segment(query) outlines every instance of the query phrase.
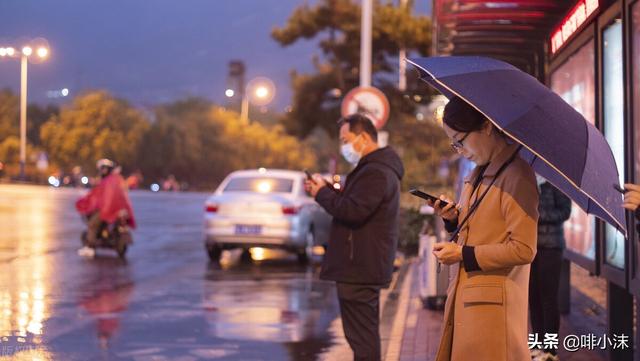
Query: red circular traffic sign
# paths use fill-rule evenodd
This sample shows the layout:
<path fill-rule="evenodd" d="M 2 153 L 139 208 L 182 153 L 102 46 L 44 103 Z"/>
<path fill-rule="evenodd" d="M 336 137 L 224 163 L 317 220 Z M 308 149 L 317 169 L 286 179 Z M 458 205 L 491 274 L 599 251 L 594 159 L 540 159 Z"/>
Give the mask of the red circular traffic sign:
<path fill-rule="evenodd" d="M 372 87 L 357 87 L 348 92 L 342 102 L 341 109 L 341 113 L 343 117 L 356 113 L 360 113 L 370 118 L 377 129 L 381 129 L 387 122 L 390 108 L 388 99 L 379 89 Z"/>

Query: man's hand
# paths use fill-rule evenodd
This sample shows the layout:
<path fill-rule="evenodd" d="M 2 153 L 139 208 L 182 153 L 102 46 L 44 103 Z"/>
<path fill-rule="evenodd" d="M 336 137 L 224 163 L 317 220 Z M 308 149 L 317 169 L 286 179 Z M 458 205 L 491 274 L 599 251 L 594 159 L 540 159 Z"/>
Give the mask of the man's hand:
<path fill-rule="evenodd" d="M 454 264 L 462 261 L 462 246 L 456 243 L 452 242 L 438 242 L 433 245 L 433 249 L 432 253 L 435 255 L 438 260 L 446 265 Z"/>
<path fill-rule="evenodd" d="M 315 197 L 321 188 L 326 186 L 326 181 L 318 174 L 314 174 L 312 178 L 312 180 L 306 179 L 304 185 L 305 189 L 311 196 L 311 197 L 315 198 Z"/>
<path fill-rule="evenodd" d="M 640 205 L 640 185 L 634 184 L 625 184 L 624 188 L 628 191 L 624 195 L 624 200 L 623 207 L 628 209 L 634 212 Z"/>

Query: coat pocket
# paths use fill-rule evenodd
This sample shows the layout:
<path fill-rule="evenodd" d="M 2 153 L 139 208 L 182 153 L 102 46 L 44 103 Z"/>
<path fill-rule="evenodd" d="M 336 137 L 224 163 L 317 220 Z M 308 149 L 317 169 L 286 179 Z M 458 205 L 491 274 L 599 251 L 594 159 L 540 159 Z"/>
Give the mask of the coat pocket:
<path fill-rule="evenodd" d="M 495 304 L 502 305 L 504 300 L 503 290 L 503 286 L 498 284 L 480 284 L 478 285 L 472 285 L 464 286 L 462 292 L 462 300 L 466 305 L 481 304 Z"/>

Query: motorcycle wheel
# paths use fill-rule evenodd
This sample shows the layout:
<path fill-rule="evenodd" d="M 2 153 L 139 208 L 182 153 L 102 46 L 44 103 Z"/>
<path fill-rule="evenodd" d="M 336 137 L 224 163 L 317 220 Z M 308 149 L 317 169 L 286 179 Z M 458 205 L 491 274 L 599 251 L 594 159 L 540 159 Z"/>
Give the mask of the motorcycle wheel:
<path fill-rule="evenodd" d="M 88 235 L 87 231 L 86 230 L 82 232 L 81 237 L 81 242 L 83 246 L 87 247 L 88 245 L 87 235 Z"/>
<path fill-rule="evenodd" d="M 126 244 L 122 243 L 117 246 L 116 250 L 120 258 L 123 259 L 126 257 L 127 248 L 128 248 Z"/>
<path fill-rule="evenodd" d="M 115 245 L 115 249 L 118 255 L 121 259 L 125 259 L 126 254 L 128 246 L 126 241 L 121 234 L 116 239 Z"/>

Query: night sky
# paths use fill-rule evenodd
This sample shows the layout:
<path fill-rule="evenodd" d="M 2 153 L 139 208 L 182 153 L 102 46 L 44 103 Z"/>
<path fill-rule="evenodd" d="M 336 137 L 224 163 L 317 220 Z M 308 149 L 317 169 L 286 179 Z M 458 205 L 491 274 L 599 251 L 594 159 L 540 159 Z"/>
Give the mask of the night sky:
<path fill-rule="evenodd" d="M 247 67 L 247 80 L 257 76 L 265 76 L 273 79 L 278 90 L 273 105 L 275 111 L 281 111 L 289 104 L 291 97 L 289 75 L 292 68 L 305 73 L 312 70 L 311 59 L 314 54 L 319 55 L 315 42 L 301 42 L 286 48 L 280 47 L 270 36 L 271 28 L 284 25 L 294 8 L 305 2 L 301 0 L 29 0 L 0 0 L 0 44 L 16 44 L 21 39 L 44 37 L 50 42 L 51 58 L 43 64 L 29 65 L 29 103 L 64 103 L 80 91 L 88 89 L 105 89 L 140 106 L 149 107 L 156 104 L 192 95 L 199 96 L 223 103 L 227 80 L 227 65 L 230 59 L 243 59 Z M 20 81 L 19 60 L 2 58 L 0 62 L 0 88 L 10 88 L 18 93 Z M 70 89 L 70 98 L 47 98 L 47 91 Z M 431 0 L 417 1 L 417 11 L 424 13 L 429 11 Z"/>

